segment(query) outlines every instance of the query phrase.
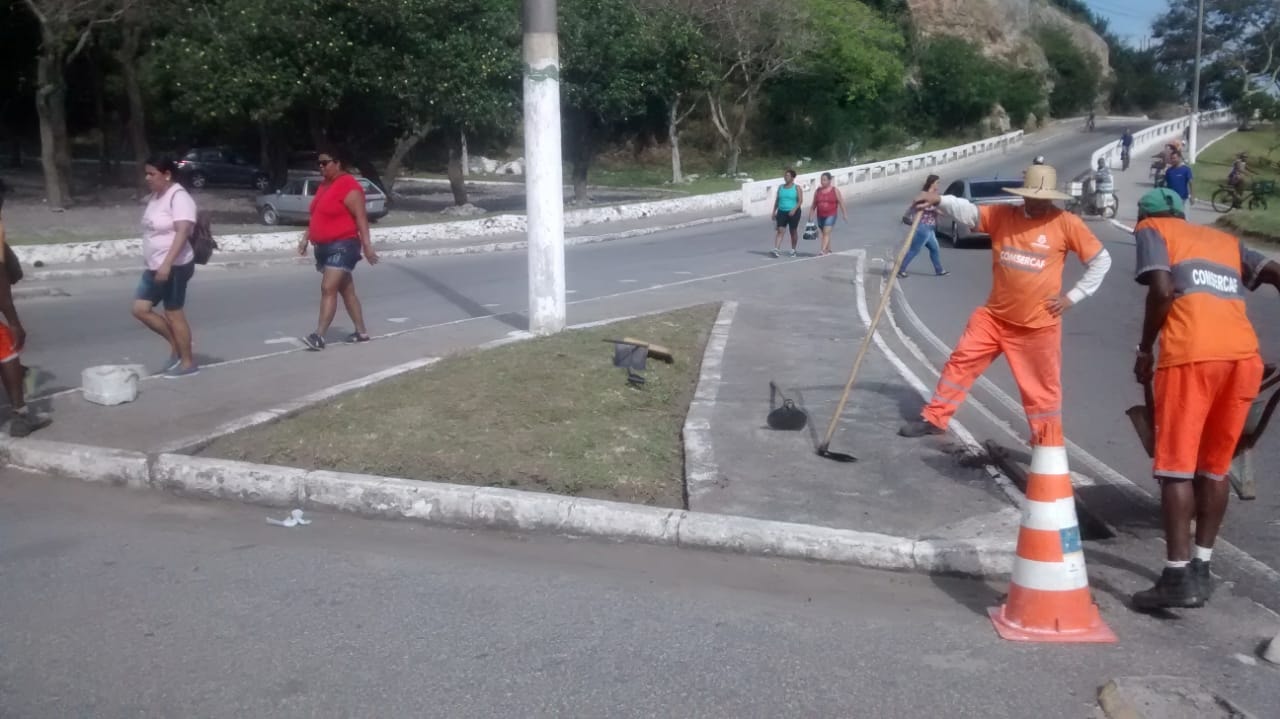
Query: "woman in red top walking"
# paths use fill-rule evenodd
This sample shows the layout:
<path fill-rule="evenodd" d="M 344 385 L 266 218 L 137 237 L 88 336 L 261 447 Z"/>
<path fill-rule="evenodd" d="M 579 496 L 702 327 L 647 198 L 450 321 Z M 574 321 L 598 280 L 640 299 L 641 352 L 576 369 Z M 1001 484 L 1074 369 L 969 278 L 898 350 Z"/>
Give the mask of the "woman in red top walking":
<path fill-rule="evenodd" d="M 818 225 L 821 232 L 821 255 L 831 255 L 830 243 L 832 229 L 836 222 L 837 216 L 837 209 L 847 224 L 848 218 L 842 195 L 838 189 L 833 184 L 833 176 L 829 173 L 823 173 L 821 177 L 821 185 L 815 192 L 808 220 L 812 222 L 816 211 Z"/>
<path fill-rule="evenodd" d="M 348 157 L 340 152 L 321 152 L 317 160 L 324 178 L 310 206 L 310 223 L 298 246 L 298 255 L 305 256 L 308 243 L 313 244 L 317 271 L 322 273 L 320 314 L 316 331 L 303 339 L 309 349 L 319 351 L 325 348 L 325 335 L 336 314 L 337 298 L 340 294 L 356 330 L 346 338 L 348 343 L 365 342 L 370 340 L 354 285 L 353 272 L 362 255 L 371 265 L 378 264 L 378 257 L 372 246 L 363 190 L 358 181 L 347 171 Z"/>

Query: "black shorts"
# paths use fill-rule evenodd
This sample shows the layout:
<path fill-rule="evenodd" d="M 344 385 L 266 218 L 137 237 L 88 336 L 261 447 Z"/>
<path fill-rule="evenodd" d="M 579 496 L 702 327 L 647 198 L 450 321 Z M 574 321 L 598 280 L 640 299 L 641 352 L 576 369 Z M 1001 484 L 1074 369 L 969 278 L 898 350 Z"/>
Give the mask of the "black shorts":
<path fill-rule="evenodd" d="M 794 231 L 798 229 L 801 219 L 802 213 L 798 208 L 792 213 L 787 213 L 782 211 L 778 211 L 775 225 L 779 228 L 788 228 Z"/>
<path fill-rule="evenodd" d="M 156 270 L 145 270 L 135 291 L 135 300 L 148 302 L 154 307 L 163 303 L 164 309 L 170 311 L 184 309 L 188 283 L 194 275 L 195 262 L 182 265 L 171 266 L 170 276 L 165 282 L 156 281 Z"/>

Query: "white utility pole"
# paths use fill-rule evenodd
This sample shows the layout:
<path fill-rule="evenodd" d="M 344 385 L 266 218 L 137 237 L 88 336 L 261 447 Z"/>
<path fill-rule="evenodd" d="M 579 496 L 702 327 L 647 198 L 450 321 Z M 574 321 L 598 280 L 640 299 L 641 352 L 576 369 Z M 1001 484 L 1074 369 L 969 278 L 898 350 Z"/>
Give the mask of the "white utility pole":
<path fill-rule="evenodd" d="M 1198 135 L 1201 67 L 1204 12 L 1204 0 L 1199 0 L 1196 42 L 1196 53 L 1193 85 L 1192 114 L 1189 137 L 1187 160 L 1188 164 L 1195 164 L 1198 153 Z"/>
<path fill-rule="evenodd" d="M 523 0 L 524 128 L 527 216 L 529 315 L 530 331 L 537 335 L 549 335 L 563 330 L 566 324 L 566 297 L 564 243 L 561 124 L 559 80 L 559 62 L 556 0 Z"/>

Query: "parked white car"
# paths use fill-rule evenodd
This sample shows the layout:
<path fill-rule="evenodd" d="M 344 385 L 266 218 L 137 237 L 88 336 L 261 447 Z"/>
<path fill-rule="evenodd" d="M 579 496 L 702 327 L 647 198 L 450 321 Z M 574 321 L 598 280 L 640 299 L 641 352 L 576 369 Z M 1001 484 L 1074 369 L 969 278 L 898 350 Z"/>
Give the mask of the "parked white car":
<path fill-rule="evenodd" d="M 310 205 L 323 178 L 317 175 L 291 178 L 282 188 L 273 193 L 261 195 L 255 200 L 259 216 L 264 224 L 273 226 L 288 223 L 308 223 L 310 215 Z M 387 215 L 387 197 L 372 182 L 365 178 L 356 178 L 364 190 L 366 198 L 366 211 L 372 223 Z"/>

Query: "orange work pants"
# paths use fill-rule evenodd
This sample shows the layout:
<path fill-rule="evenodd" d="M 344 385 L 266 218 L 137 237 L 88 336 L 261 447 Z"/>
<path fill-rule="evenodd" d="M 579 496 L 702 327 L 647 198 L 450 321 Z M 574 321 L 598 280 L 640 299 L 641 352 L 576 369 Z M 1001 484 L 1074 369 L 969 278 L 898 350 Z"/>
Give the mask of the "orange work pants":
<path fill-rule="evenodd" d="M 1031 445 L 1036 446 L 1063 446 L 1061 368 L 1061 324 L 1033 329 L 1010 324 L 997 319 L 985 306 L 974 312 L 942 372 L 933 397 L 922 413 L 923 420 L 945 429 L 967 395 L 971 386 L 1000 354 L 1006 356 L 1019 389 L 1031 432 Z"/>

